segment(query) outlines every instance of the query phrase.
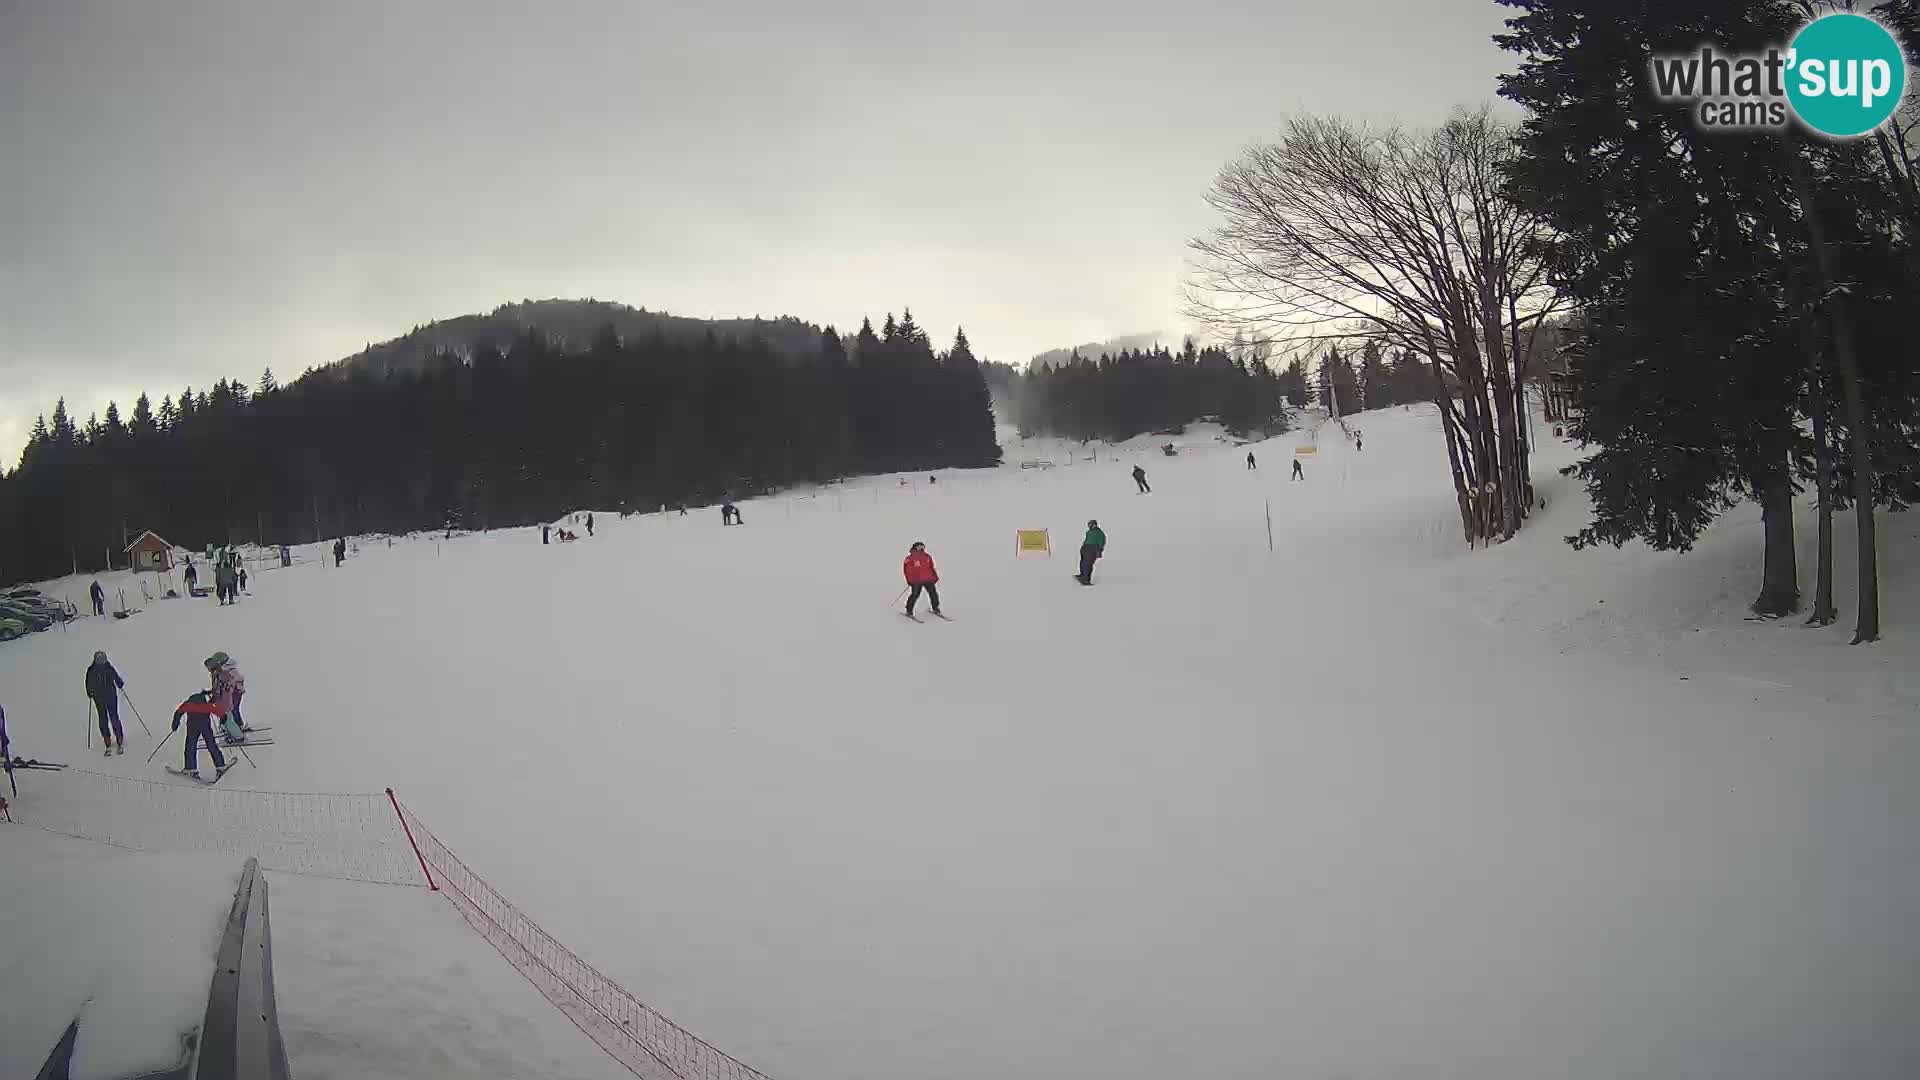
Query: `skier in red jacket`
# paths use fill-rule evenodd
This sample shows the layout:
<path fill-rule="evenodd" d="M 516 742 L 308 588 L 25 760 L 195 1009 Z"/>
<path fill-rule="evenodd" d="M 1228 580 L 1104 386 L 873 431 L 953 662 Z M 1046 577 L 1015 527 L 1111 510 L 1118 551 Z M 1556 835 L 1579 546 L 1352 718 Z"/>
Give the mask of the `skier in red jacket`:
<path fill-rule="evenodd" d="M 923 590 L 929 598 L 932 613 L 937 616 L 941 613 L 939 595 L 937 589 L 938 575 L 932 558 L 925 549 L 924 543 L 915 541 L 903 563 L 903 570 L 906 582 L 910 588 L 905 611 L 908 617 L 913 617 L 914 608 Z"/>
<path fill-rule="evenodd" d="M 217 744 L 213 732 L 214 718 L 225 715 L 221 705 L 213 701 L 211 691 L 201 691 L 192 695 L 180 705 L 172 720 L 173 730 L 178 730 L 183 718 L 187 721 L 184 773 L 200 778 L 197 768 L 197 750 L 200 743 L 204 743 L 211 756 L 218 775 L 226 771 L 228 764 Z"/>

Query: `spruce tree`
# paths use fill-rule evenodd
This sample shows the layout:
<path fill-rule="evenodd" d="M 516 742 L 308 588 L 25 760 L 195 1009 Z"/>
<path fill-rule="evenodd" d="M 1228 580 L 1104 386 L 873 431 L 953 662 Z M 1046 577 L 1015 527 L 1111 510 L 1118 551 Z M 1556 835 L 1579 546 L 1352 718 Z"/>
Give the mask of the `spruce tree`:
<path fill-rule="evenodd" d="M 1799 606 L 1792 524 L 1794 484 L 1790 461 L 1800 448 L 1795 413 L 1805 371 L 1782 286 L 1781 246 L 1766 241 L 1772 207 L 1789 184 L 1777 139 L 1703 134 L 1685 107 L 1661 103 L 1646 91 L 1647 56 L 1688 50 L 1704 38 L 1734 52 L 1754 51 L 1789 37 L 1795 19 L 1785 7 L 1762 0 L 1717 3 L 1694 0 L 1622 10 L 1595 0 L 1503 0 L 1524 10 L 1497 41 L 1527 58 L 1517 73 L 1502 78 L 1502 94 L 1529 109 L 1511 179 L 1511 195 L 1555 226 L 1559 274 L 1584 314 L 1582 337 L 1571 357 L 1582 415 L 1573 425 L 1576 437 L 1597 451 L 1576 467 L 1593 502 L 1594 522 L 1570 539 L 1576 546 L 1641 538 L 1656 547 L 1686 550 L 1736 493 L 1761 501 L 1766 549 L 1756 613 L 1779 615 Z"/>

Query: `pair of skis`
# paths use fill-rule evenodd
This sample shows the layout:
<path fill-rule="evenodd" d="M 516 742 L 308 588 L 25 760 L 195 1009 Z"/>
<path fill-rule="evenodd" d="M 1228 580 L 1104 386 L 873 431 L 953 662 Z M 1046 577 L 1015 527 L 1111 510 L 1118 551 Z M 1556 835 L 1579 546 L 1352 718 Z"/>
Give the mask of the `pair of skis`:
<path fill-rule="evenodd" d="M 230 737 L 222 736 L 222 745 L 228 747 L 246 747 L 274 745 L 273 738 L 262 739 L 255 739 L 250 736 L 256 733 L 272 730 L 272 725 L 263 725 L 259 726 L 250 726 L 243 729 L 243 733 L 246 737 L 236 742 Z"/>
<path fill-rule="evenodd" d="M 236 767 L 239 762 L 237 758 L 228 761 L 224 766 L 216 766 L 216 772 L 214 778 L 210 780 L 203 778 L 197 771 L 191 772 L 169 766 L 165 767 L 166 771 L 171 774 L 188 778 L 198 783 L 208 786 L 216 785 L 224 775 Z"/>
<path fill-rule="evenodd" d="M 15 758 L 6 762 L 4 768 L 18 770 L 39 770 L 54 771 L 66 769 L 67 765 L 63 763 L 42 762 L 34 759 L 24 758 Z"/>
<path fill-rule="evenodd" d="M 902 615 L 906 618 L 917 623 L 923 623 L 925 620 L 914 614 L 902 611 Z M 930 612 L 931 617 L 950 622 L 955 620 L 939 612 Z"/>

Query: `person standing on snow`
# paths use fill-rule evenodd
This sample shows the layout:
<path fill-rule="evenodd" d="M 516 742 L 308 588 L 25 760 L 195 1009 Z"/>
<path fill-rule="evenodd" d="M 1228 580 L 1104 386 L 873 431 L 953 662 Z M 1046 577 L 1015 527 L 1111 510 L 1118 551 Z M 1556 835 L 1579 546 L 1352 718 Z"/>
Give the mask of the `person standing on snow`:
<path fill-rule="evenodd" d="M 1132 475 L 1138 487 L 1139 493 L 1150 493 L 1151 489 L 1146 478 L 1146 473 L 1143 467 L 1136 464 L 1132 471 Z"/>
<path fill-rule="evenodd" d="M 342 565 L 346 554 L 346 546 L 344 537 L 337 539 L 333 548 L 336 568 Z"/>
<path fill-rule="evenodd" d="M 124 681 L 103 651 L 96 651 L 85 675 L 86 691 L 96 710 L 105 755 L 114 754 L 116 742 L 119 753 L 124 754 L 124 733 L 118 713 L 118 692 L 124 685 Z"/>
<path fill-rule="evenodd" d="M 1292 467 L 1290 481 L 1299 481 L 1305 479 L 1301 462 L 1296 458 L 1292 463 Z"/>
<path fill-rule="evenodd" d="M 219 773 L 224 773 L 228 765 L 214 737 L 211 718 L 220 714 L 218 705 L 212 701 L 210 691 L 198 691 L 181 704 L 172 717 L 172 730 L 179 730 L 183 717 L 188 721 L 184 758 L 184 771 L 198 780 L 197 757 L 198 744 L 203 741 Z"/>
<path fill-rule="evenodd" d="M 905 610 L 907 616 L 912 618 L 916 603 L 924 590 L 929 599 L 931 612 L 937 616 L 941 613 L 940 599 L 937 589 L 938 575 L 934 563 L 923 542 L 916 541 L 911 545 L 910 550 L 903 563 L 903 572 L 910 591 Z"/>
<path fill-rule="evenodd" d="M 183 573 L 184 582 L 189 596 L 193 594 L 197 585 L 197 570 L 189 555 Z"/>
<path fill-rule="evenodd" d="M 1364 448 L 1363 435 L 1357 428 L 1355 432 L 1356 452 L 1363 451 Z"/>
<path fill-rule="evenodd" d="M 1076 578 L 1082 585 L 1092 585 L 1091 578 L 1095 562 L 1103 556 L 1106 539 L 1105 533 L 1098 524 L 1097 520 L 1090 519 L 1087 524 L 1087 531 L 1080 550 L 1080 571 Z"/>
<path fill-rule="evenodd" d="M 594 520 L 593 515 L 590 511 L 586 516 L 585 525 L 590 538 L 594 532 Z"/>
<path fill-rule="evenodd" d="M 89 593 L 95 616 L 105 615 L 104 590 L 96 578 L 89 587 Z"/>
<path fill-rule="evenodd" d="M 232 602 L 237 576 L 231 563 L 224 556 L 217 562 L 215 574 L 217 596 L 221 606 L 225 606 Z"/>
<path fill-rule="evenodd" d="M 231 657 L 222 651 L 207 658 L 205 665 L 211 677 L 210 697 L 222 716 L 222 728 L 229 742 L 237 743 L 245 740 L 245 724 L 239 708 L 246 689 L 244 677 Z"/>
<path fill-rule="evenodd" d="M 1257 468 L 1255 456 L 1253 452 L 1249 451 L 1246 458 L 1246 468 L 1249 470 L 1256 470 Z"/>

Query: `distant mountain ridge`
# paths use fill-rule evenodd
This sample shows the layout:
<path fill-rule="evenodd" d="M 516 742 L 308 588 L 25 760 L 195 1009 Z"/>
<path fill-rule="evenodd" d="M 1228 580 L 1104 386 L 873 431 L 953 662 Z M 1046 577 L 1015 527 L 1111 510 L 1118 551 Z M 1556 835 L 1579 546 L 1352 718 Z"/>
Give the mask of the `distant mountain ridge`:
<path fill-rule="evenodd" d="M 611 325 L 622 340 L 636 340 L 657 334 L 670 341 L 696 341 L 710 332 L 719 340 L 764 341 L 778 353 L 803 356 L 819 351 L 822 328 L 792 316 L 713 319 L 683 317 L 595 299 L 549 299 L 502 304 L 489 313 L 465 315 L 417 326 L 407 334 L 375 344 L 332 365 L 344 369 L 362 368 L 377 374 L 418 372 L 437 354 L 447 351 L 469 356 L 475 347 L 488 343 L 503 350 L 528 329 L 536 328 L 567 352 L 585 351 L 601 328 Z"/>
<path fill-rule="evenodd" d="M 1037 367 L 1042 364 L 1056 365 L 1066 362 L 1076 351 L 1083 359 L 1096 359 L 1103 353 L 1109 354 L 1137 349 L 1150 350 L 1157 345 L 1164 345 L 1171 351 L 1179 351 L 1183 340 L 1182 336 L 1163 331 L 1151 331 L 1113 337 L 1104 341 L 1091 342 L 1072 347 L 1052 349 L 1035 355 L 1029 362 L 1029 367 Z"/>

